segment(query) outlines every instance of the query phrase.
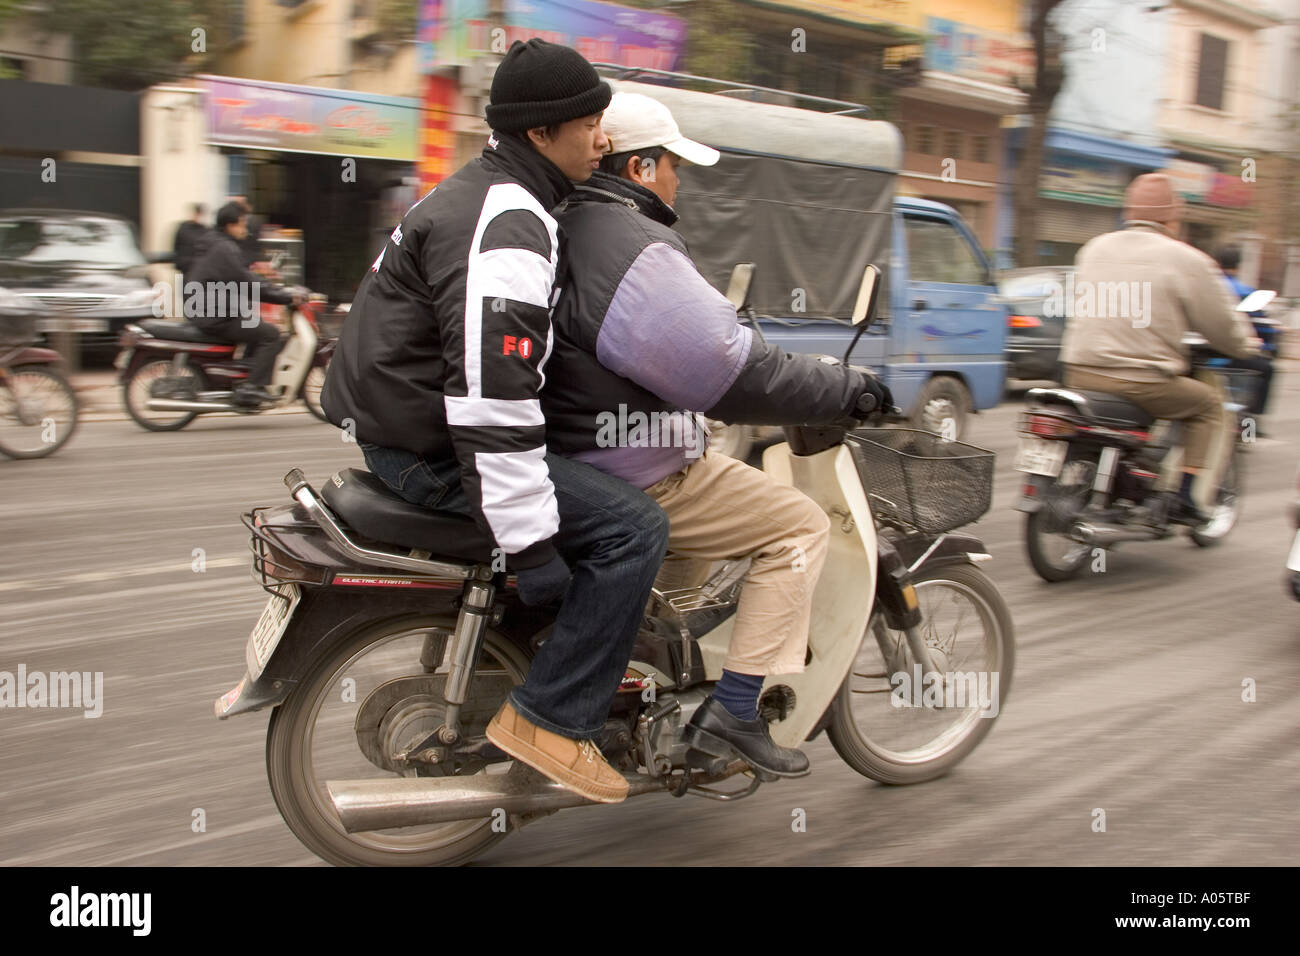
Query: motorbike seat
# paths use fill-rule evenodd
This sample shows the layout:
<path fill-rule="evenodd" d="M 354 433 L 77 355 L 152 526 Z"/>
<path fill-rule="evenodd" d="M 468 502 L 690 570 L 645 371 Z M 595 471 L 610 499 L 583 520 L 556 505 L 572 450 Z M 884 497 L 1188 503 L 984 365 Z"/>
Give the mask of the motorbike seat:
<path fill-rule="evenodd" d="M 1026 395 L 1026 401 L 1031 404 L 1051 404 L 1072 406 L 1082 415 L 1112 427 L 1143 429 L 1149 427 L 1157 418 L 1129 400 L 1107 392 L 1066 387 L 1056 388 L 1031 388 Z"/>
<path fill-rule="evenodd" d="M 182 322 L 146 319 L 134 323 L 146 332 L 158 338 L 169 340 L 208 344 L 218 344 L 229 345 L 233 348 L 236 344 L 212 335 L 189 322 Z"/>
<path fill-rule="evenodd" d="M 346 468 L 337 473 L 323 485 L 322 496 L 329 508 L 350 528 L 362 535 L 380 542 L 431 551 L 434 557 L 449 557 L 486 564 L 492 562 L 495 543 L 470 517 L 445 511 L 437 511 L 409 503 L 394 493 L 374 474 L 362 469 Z"/>

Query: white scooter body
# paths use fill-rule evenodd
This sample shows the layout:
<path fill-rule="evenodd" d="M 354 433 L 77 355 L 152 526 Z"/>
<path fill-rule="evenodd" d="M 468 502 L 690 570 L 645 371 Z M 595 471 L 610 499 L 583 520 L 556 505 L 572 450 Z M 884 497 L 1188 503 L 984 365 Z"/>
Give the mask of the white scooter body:
<path fill-rule="evenodd" d="M 279 352 L 267 390 L 277 396 L 277 407 L 296 401 L 300 390 L 308 375 L 317 349 L 318 337 L 310 322 L 295 309 L 291 311 L 291 334 Z"/>
<path fill-rule="evenodd" d="M 766 448 L 763 457 L 764 471 L 783 484 L 794 486 L 810 497 L 831 519 L 830 539 L 827 557 L 813 598 L 809 640 L 810 659 L 802 673 L 768 676 L 763 689 L 780 684 L 793 689 L 796 704 L 786 718 L 770 725 L 774 742 L 790 748 L 801 745 L 839 690 L 857 654 L 870 616 L 875 592 L 877 541 L 870 508 L 848 445 L 843 444 L 811 456 L 794 456 L 785 442 Z M 698 640 L 708 681 L 720 680 L 735 620 L 734 615 Z"/>

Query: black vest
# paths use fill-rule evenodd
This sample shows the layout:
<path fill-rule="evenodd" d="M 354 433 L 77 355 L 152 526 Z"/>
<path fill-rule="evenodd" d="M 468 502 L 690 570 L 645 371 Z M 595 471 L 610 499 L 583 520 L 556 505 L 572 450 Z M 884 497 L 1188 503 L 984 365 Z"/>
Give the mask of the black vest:
<path fill-rule="evenodd" d="M 597 357 L 597 339 L 608 309 L 626 272 L 646 247 L 661 241 L 689 256 L 684 239 L 670 227 L 678 218 L 671 208 L 649 190 L 621 178 L 598 172 L 580 186 L 553 212 L 565 236 L 565 261 L 568 273 L 552 318 L 554 333 L 553 353 L 544 368 L 546 381 L 541 398 L 547 425 L 547 448 L 566 455 L 597 448 L 598 415 L 604 412 L 617 414 L 620 405 L 626 405 L 628 414 L 676 411 L 678 407 L 601 365 Z M 656 322 L 656 315 L 646 315 L 645 322 Z"/>

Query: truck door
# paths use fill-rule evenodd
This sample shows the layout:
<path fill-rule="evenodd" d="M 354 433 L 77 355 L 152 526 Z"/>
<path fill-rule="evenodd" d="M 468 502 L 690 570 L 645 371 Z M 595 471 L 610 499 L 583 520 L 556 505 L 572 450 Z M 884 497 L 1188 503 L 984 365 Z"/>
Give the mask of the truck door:
<path fill-rule="evenodd" d="M 950 218 L 907 211 L 902 215 L 906 260 L 906 280 L 900 318 L 893 330 L 891 372 L 909 384 L 907 391 L 924 390 L 925 382 L 938 373 L 954 373 L 967 384 L 973 409 L 993 407 L 1002 399 L 1005 370 L 1005 310 L 989 301 L 996 291 L 991 282 L 991 271 L 969 232 Z"/>

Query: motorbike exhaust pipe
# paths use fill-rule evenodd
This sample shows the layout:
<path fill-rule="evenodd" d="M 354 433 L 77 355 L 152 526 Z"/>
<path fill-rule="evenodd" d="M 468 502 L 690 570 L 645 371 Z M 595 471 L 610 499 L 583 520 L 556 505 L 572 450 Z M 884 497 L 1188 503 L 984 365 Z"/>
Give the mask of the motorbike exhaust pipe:
<path fill-rule="evenodd" d="M 227 411 L 236 410 L 236 406 L 227 402 L 209 402 L 173 399 L 149 399 L 145 405 L 149 410 L 160 411 Z"/>
<path fill-rule="evenodd" d="M 1076 536 L 1084 545 L 1105 547 L 1126 541 L 1151 540 L 1160 536 L 1156 529 L 1134 529 L 1112 526 L 1081 524 L 1076 528 Z"/>
<path fill-rule="evenodd" d="M 468 777 L 367 779 L 326 781 L 327 791 L 346 831 L 350 833 L 487 818 L 499 809 L 511 814 L 551 811 L 594 803 L 538 774 L 517 762 L 507 774 L 489 775 L 481 773 Z M 665 790 L 665 780 L 637 774 L 628 776 L 631 796 Z"/>

